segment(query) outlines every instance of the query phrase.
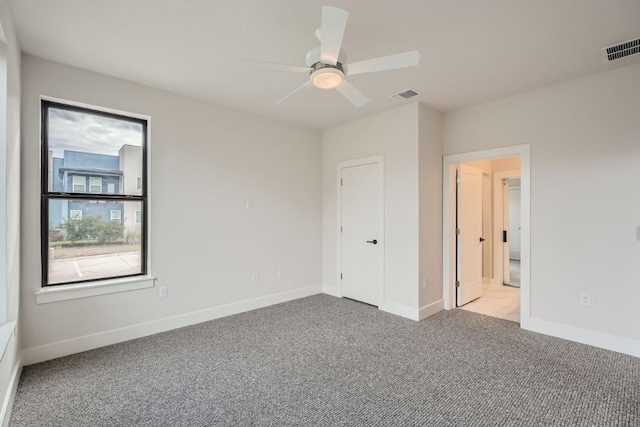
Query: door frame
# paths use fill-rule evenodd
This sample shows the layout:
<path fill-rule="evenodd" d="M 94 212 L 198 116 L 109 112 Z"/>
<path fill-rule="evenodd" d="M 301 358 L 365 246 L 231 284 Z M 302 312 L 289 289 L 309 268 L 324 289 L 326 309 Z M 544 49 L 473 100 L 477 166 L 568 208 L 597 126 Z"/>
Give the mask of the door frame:
<path fill-rule="evenodd" d="M 521 171 L 503 171 L 494 173 L 493 189 L 494 199 L 494 241 L 496 244 L 494 247 L 494 260 L 492 284 L 501 287 L 504 283 L 504 248 L 502 236 L 504 217 L 503 211 L 504 207 L 504 201 L 502 181 L 505 179 L 521 177 Z"/>
<path fill-rule="evenodd" d="M 521 162 L 521 277 L 520 296 L 521 312 L 520 324 L 521 328 L 527 328 L 530 323 L 531 316 L 530 309 L 531 292 L 530 281 L 530 144 L 512 146 L 443 156 L 443 305 L 445 309 L 450 310 L 455 308 L 456 237 L 455 222 L 456 198 L 456 171 L 460 163 L 464 163 L 482 160 L 490 160 L 511 157 L 519 157 Z"/>
<path fill-rule="evenodd" d="M 379 300 L 379 309 L 384 301 L 384 289 L 385 285 L 384 274 L 384 255 L 385 251 L 384 220 L 384 155 L 377 155 L 337 163 L 337 225 L 336 229 L 337 237 L 337 269 L 336 273 L 337 293 L 339 297 L 342 297 L 342 234 L 341 230 L 342 224 L 342 170 L 349 167 L 362 166 L 376 163 L 380 165 L 380 179 L 379 183 L 380 211 L 381 224 L 379 224 L 380 228 L 380 239 L 379 244 L 381 248 L 380 262 L 378 274 L 380 275 L 380 289 L 378 290 Z"/>

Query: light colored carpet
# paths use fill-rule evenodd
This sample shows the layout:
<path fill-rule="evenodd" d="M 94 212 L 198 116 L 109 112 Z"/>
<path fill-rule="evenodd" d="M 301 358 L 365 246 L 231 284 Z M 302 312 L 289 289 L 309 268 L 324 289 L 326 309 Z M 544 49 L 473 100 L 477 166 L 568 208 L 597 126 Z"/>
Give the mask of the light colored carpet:
<path fill-rule="evenodd" d="M 324 295 L 318 295 L 30 366 L 23 369 L 9 426 L 388 426 L 637 426 L 640 415 L 640 359 L 523 330 L 517 324 L 461 310 L 444 311 L 420 322 L 404 319 L 356 302 Z"/>

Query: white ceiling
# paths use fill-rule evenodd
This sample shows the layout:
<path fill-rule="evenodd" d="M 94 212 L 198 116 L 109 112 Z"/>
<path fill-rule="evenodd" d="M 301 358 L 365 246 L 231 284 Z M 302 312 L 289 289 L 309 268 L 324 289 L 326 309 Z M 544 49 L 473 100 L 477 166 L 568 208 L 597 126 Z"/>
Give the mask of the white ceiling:
<path fill-rule="evenodd" d="M 640 0 L 344 0 L 30 0 L 11 0 L 14 18 L 22 51 L 33 55 L 312 128 L 324 129 L 402 105 L 388 96 L 409 88 L 421 93 L 419 100 L 444 112 L 598 73 L 640 62 L 640 55 L 607 64 L 603 62 L 601 48 L 640 36 Z M 287 105 L 275 105 L 278 100 L 306 81 L 306 75 L 273 70 L 263 70 L 236 63 L 237 59 L 244 58 L 304 66 L 305 52 L 318 45 L 313 32 L 320 26 L 322 5 L 338 6 L 350 11 L 343 46 L 348 55 L 347 63 L 416 49 L 422 54 L 418 67 L 351 76 L 349 80 L 372 100 L 368 105 L 356 108 L 335 91 L 324 91 L 314 88 L 295 95 Z"/>

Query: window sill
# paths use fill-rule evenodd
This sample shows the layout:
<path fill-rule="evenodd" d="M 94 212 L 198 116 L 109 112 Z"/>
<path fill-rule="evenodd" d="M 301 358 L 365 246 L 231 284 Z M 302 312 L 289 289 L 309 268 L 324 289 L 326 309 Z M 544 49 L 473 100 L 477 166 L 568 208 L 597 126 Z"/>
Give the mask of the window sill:
<path fill-rule="evenodd" d="M 153 287 L 155 278 L 151 276 L 137 276 L 128 278 L 114 279 L 88 283 L 52 286 L 43 288 L 35 293 L 37 304 L 41 304 L 102 295 L 122 292 Z"/>

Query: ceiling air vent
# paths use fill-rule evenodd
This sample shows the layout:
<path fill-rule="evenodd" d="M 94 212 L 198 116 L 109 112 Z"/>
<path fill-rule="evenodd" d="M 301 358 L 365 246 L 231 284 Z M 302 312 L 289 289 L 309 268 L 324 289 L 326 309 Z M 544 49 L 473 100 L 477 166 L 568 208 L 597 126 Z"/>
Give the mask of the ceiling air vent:
<path fill-rule="evenodd" d="M 603 54 L 605 62 L 609 62 L 640 53 L 640 37 L 635 39 L 629 40 L 618 44 L 603 48 L 602 49 Z"/>
<path fill-rule="evenodd" d="M 404 101 L 419 95 L 419 93 L 411 89 L 406 90 L 393 95 L 390 95 L 390 99 L 391 98 L 397 101 Z"/>

